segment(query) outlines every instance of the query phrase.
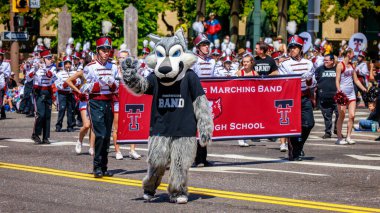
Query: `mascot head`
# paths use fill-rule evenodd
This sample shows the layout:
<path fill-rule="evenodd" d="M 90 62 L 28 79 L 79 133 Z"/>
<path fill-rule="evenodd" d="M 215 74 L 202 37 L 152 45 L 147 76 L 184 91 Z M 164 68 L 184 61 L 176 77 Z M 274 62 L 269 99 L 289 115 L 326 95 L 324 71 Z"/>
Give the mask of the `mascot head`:
<path fill-rule="evenodd" d="M 173 84 L 177 81 L 182 79 L 185 75 L 186 71 L 196 62 L 197 58 L 192 52 L 187 50 L 187 45 L 183 34 L 183 30 L 179 29 L 174 36 L 170 37 L 164 37 L 162 38 L 156 35 L 150 34 L 149 36 L 155 44 L 155 48 L 145 59 L 148 66 L 153 69 L 156 76 L 160 79 L 160 83 L 166 86 L 169 86 Z"/>

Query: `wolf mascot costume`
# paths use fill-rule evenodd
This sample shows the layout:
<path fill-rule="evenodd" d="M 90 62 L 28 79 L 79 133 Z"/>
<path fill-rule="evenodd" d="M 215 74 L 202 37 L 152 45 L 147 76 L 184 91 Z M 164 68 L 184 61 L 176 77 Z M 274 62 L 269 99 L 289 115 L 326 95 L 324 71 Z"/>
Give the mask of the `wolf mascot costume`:
<path fill-rule="evenodd" d="M 187 203 L 188 199 L 187 181 L 188 171 L 194 160 L 197 147 L 196 135 L 198 128 L 200 144 L 205 147 L 211 140 L 213 128 L 213 123 L 208 101 L 198 78 L 194 71 L 189 69 L 197 60 L 196 56 L 188 50 L 182 30 L 178 30 L 173 37 L 165 37 L 161 38 L 155 35 L 148 35 L 156 45 L 154 50 L 146 59 L 147 65 L 155 71 L 145 78 L 137 74 L 137 61 L 129 58 L 122 62 L 123 79 L 128 88 L 137 94 L 148 94 L 153 96 L 150 129 L 150 135 L 148 143 L 148 171 L 146 177 L 143 179 L 144 199 L 151 200 L 154 196 L 156 190 L 160 183 L 168 164 L 170 166 L 168 192 L 170 196 L 170 201 L 177 203 Z"/>

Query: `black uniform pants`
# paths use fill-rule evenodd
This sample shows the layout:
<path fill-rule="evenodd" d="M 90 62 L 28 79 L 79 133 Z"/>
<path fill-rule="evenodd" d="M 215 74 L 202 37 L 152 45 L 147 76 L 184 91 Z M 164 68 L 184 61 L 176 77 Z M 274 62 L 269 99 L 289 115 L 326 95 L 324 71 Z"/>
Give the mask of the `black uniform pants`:
<path fill-rule="evenodd" d="M 35 118 L 34 129 L 33 134 L 40 136 L 42 132 L 43 134 L 43 139 L 48 139 L 50 136 L 50 124 L 51 120 L 52 100 L 52 95 L 50 91 L 48 90 L 34 90 L 35 116 L 36 114 Z"/>
<path fill-rule="evenodd" d="M 0 90 L 0 117 L 5 119 L 6 117 L 5 112 L 5 108 L 3 104 L 5 103 L 3 103 L 5 92 L 5 90 L 1 89 Z"/>
<path fill-rule="evenodd" d="M 24 89 L 24 96 L 20 105 L 20 111 L 22 111 L 26 114 L 30 114 L 34 112 L 34 108 L 32 100 L 33 96 L 33 81 L 26 83 Z"/>
<path fill-rule="evenodd" d="M 206 162 L 207 154 L 207 146 L 205 147 L 200 146 L 199 142 L 197 142 L 197 151 L 195 159 L 195 163 L 197 164 L 201 163 L 205 163 Z"/>
<path fill-rule="evenodd" d="M 94 167 L 94 171 L 99 168 L 101 168 L 103 172 L 107 171 L 108 157 L 108 151 L 109 147 L 112 128 L 113 119 L 112 106 L 112 100 L 107 101 L 93 100 L 89 100 L 88 107 L 92 128 L 95 134 L 95 153 L 93 165 Z"/>
<path fill-rule="evenodd" d="M 334 129 L 335 131 L 338 118 L 338 114 L 337 105 L 334 100 L 330 99 L 332 100 L 321 100 L 320 103 L 320 109 L 324 119 L 325 127 L 325 133 L 330 135 L 332 134 L 331 130 L 332 128 L 332 124 L 333 114 L 335 114 Z"/>
<path fill-rule="evenodd" d="M 303 147 L 311 131 L 311 130 L 314 126 L 314 121 L 313 110 L 311 101 L 308 97 L 304 96 L 301 99 L 301 114 L 302 128 L 301 137 L 294 137 L 290 138 L 288 147 L 289 149 L 288 153 L 289 155 L 289 160 L 292 160 L 300 156 L 303 149 Z"/>
<path fill-rule="evenodd" d="M 75 120 L 74 116 L 75 116 L 74 112 L 75 106 L 75 99 L 73 94 L 62 94 L 58 93 L 58 117 L 56 125 L 57 130 L 62 128 L 62 124 L 65 114 L 66 110 L 67 112 L 67 128 L 73 128 L 75 125 Z"/>

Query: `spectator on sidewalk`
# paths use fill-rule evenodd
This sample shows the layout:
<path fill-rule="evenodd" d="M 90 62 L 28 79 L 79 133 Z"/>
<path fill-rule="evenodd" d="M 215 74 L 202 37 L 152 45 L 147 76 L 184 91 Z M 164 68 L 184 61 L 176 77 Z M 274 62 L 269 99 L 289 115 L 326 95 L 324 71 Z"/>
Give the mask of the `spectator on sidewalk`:
<path fill-rule="evenodd" d="M 206 33 L 208 37 L 208 40 L 212 43 L 214 43 L 215 39 L 218 39 L 218 34 L 219 32 L 222 28 L 218 20 L 216 19 L 215 18 L 215 13 L 211 12 L 209 15 L 209 17 L 210 19 L 205 23 Z"/>

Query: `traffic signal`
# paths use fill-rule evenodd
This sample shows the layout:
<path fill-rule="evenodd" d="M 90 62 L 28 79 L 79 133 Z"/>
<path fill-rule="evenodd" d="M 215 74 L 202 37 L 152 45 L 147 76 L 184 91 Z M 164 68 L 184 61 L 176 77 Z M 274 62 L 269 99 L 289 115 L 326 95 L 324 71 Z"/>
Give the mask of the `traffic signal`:
<path fill-rule="evenodd" d="M 17 0 L 16 3 L 16 7 L 19 8 L 25 8 L 29 5 L 28 4 L 27 0 Z"/>
<path fill-rule="evenodd" d="M 29 0 L 12 0 L 12 10 L 14 13 L 29 12 Z"/>

